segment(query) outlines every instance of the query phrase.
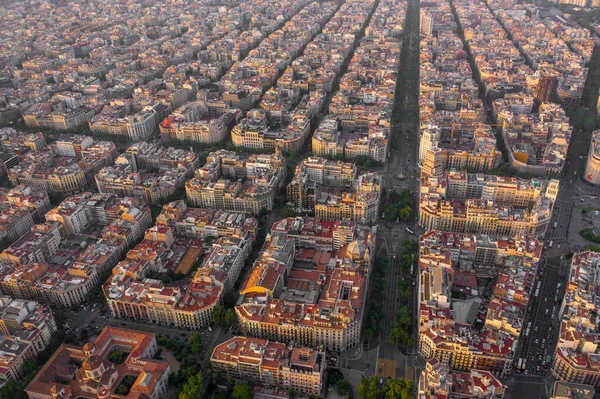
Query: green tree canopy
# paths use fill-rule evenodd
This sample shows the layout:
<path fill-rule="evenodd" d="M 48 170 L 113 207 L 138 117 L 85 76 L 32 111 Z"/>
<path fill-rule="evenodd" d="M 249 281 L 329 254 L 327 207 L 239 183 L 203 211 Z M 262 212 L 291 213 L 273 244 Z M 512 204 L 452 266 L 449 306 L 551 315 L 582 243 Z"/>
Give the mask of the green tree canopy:
<path fill-rule="evenodd" d="M 189 345 L 190 349 L 193 354 L 198 354 L 202 353 L 203 349 L 203 342 L 200 334 L 196 332 L 193 332 L 189 340 Z"/>
<path fill-rule="evenodd" d="M 233 389 L 232 396 L 235 399 L 253 399 L 254 395 L 249 385 L 247 384 L 241 384 L 239 383 L 235 385 Z"/>
<path fill-rule="evenodd" d="M 189 377 L 187 381 L 184 385 L 182 391 L 178 394 L 178 399 L 196 399 L 204 397 L 206 393 L 206 389 L 202 372 L 200 370 L 198 373 Z"/>
<path fill-rule="evenodd" d="M 232 309 L 227 309 L 224 316 L 224 324 L 225 326 L 229 326 L 233 325 L 236 321 L 236 315 L 234 310 Z"/>
<path fill-rule="evenodd" d="M 368 380 L 364 377 L 363 377 L 359 386 L 358 391 L 358 399 L 367 399 L 368 389 Z"/>
<path fill-rule="evenodd" d="M 224 321 L 225 314 L 225 310 L 222 306 L 218 305 L 214 307 L 212 317 L 213 315 L 213 321 L 215 325 L 222 325 Z"/>
<path fill-rule="evenodd" d="M 286 205 L 281 209 L 281 216 L 284 218 L 294 217 L 295 215 L 295 211 L 294 213 L 293 209 Z"/>

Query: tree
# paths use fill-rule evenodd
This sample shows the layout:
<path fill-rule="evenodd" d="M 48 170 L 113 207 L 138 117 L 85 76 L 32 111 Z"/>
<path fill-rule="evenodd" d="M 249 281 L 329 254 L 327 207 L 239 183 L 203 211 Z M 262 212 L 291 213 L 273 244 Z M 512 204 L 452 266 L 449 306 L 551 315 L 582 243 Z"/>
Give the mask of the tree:
<path fill-rule="evenodd" d="M 368 391 L 368 380 L 364 377 L 363 377 L 359 386 L 358 391 L 358 399 L 367 399 Z"/>
<path fill-rule="evenodd" d="M 371 341 L 373 339 L 374 335 L 373 330 L 370 328 L 366 328 L 365 333 L 365 335 L 368 341 Z"/>
<path fill-rule="evenodd" d="M 412 213 L 412 209 L 410 206 L 406 206 L 399 210 L 398 215 L 401 221 L 406 221 L 410 220 Z"/>
<path fill-rule="evenodd" d="M 225 311 L 223 307 L 219 305 L 218 305 L 214 307 L 212 316 L 213 318 L 213 323 L 216 325 L 222 325 L 224 321 L 225 313 Z"/>
<path fill-rule="evenodd" d="M 292 399 L 296 397 L 297 395 L 296 391 L 292 388 L 291 387 L 288 391 L 289 398 L 293 398 Z"/>
<path fill-rule="evenodd" d="M 236 315 L 234 310 L 232 309 L 227 309 L 224 316 L 224 325 L 226 326 L 230 326 L 234 324 L 236 320 Z"/>
<path fill-rule="evenodd" d="M 405 348 L 413 344 L 413 339 L 406 330 L 406 329 L 401 326 L 397 324 L 392 329 L 390 332 L 390 342 L 398 347 Z"/>
<path fill-rule="evenodd" d="M 201 371 L 196 374 L 189 377 L 187 381 L 184 385 L 182 391 L 178 394 L 178 399 L 195 399 L 204 397 L 206 389 L 204 382 L 203 375 Z"/>
<path fill-rule="evenodd" d="M 294 217 L 295 216 L 295 212 L 290 207 L 286 205 L 281 210 L 281 216 L 284 218 Z"/>
<path fill-rule="evenodd" d="M 58 310 L 53 310 L 52 312 L 54 316 L 56 324 L 61 327 L 68 321 L 68 317 L 67 312 L 61 309 L 56 309 Z"/>
<path fill-rule="evenodd" d="M 23 379 L 17 382 L 13 380 L 8 381 L 0 390 L 0 399 L 28 399 L 28 395 L 24 391 L 27 384 L 24 384 L 25 380 Z"/>
<path fill-rule="evenodd" d="M 125 352 L 121 351 L 117 350 L 118 351 L 113 351 L 109 356 L 108 360 L 117 365 L 119 365 L 123 363 L 127 357 Z"/>
<path fill-rule="evenodd" d="M 596 127 L 596 120 L 594 116 L 592 115 L 585 117 L 585 119 L 583 125 L 583 129 L 586 131 L 591 131 L 595 129 Z"/>
<path fill-rule="evenodd" d="M 370 381 L 367 393 L 367 399 L 378 399 L 380 392 L 377 376 L 373 376 Z"/>
<path fill-rule="evenodd" d="M 398 327 L 394 327 L 390 332 L 390 336 L 389 337 L 391 342 L 396 346 L 402 346 L 406 340 L 408 336 L 408 334 L 402 329 Z"/>
<path fill-rule="evenodd" d="M 348 381 L 344 380 L 340 380 L 336 385 L 336 387 L 338 394 L 343 395 L 341 396 L 348 394 L 346 393 L 350 392 L 352 387 L 351 386 Z"/>
<path fill-rule="evenodd" d="M 189 346 L 193 354 L 200 354 L 203 350 L 203 342 L 200 334 L 196 332 L 193 332 L 189 340 Z"/>
<path fill-rule="evenodd" d="M 416 254 L 418 250 L 418 244 L 416 240 L 404 240 L 402 241 L 403 253 L 408 254 Z"/>
<path fill-rule="evenodd" d="M 125 396 L 129 393 L 130 389 L 126 384 L 122 383 L 117 387 L 116 392 L 116 393 L 120 395 Z"/>
<path fill-rule="evenodd" d="M 398 312 L 397 316 L 398 324 L 406 329 L 411 328 L 412 324 L 412 318 L 410 310 L 405 306 L 402 306 Z"/>
<path fill-rule="evenodd" d="M 385 220 L 388 221 L 394 221 L 397 217 L 398 213 L 397 209 L 395 205 L 390 203 L 385 206 L 384 210 L 385 216 Z"/>
<path fill-rule="evenodd" d="M 413 399 L 413 386 L 412 381 L 402 378 L 395 379 L 397 380 L 388 379 L 385 384 L 384 389 L 386 399 Z"/>
<path fill-rule="evenodd" d="M 247 384 L 241 384 L 239 383 L 235 385 L 233 389 L 232 396 L 235 399 L 253 399 L 254 395 L 249 385 Z"/>

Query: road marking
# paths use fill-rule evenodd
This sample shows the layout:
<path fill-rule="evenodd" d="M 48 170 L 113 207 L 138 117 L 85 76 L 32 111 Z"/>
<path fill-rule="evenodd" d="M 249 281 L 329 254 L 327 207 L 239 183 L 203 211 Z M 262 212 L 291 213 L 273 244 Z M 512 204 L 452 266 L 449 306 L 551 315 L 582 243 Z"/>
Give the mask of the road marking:
<path fill-rule="evenodd" d="M 380 377 L 396 379 L 396 361 L 387 359 L 378 358 L 377 361 L 376 372 L 376 376 Z"/>

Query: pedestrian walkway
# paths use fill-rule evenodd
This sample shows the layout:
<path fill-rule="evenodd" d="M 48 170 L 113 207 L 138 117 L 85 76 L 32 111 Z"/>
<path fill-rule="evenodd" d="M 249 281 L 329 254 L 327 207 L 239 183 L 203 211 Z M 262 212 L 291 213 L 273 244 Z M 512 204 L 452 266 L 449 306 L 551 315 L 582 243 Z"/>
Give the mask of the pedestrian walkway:
<path fill-rule="evenodd" d="M 396 379 L 396 360 L 392 360 L 379 358 L 377 362 L 376 372 L 376 376 L 381 377 L 387 378 Z"/>

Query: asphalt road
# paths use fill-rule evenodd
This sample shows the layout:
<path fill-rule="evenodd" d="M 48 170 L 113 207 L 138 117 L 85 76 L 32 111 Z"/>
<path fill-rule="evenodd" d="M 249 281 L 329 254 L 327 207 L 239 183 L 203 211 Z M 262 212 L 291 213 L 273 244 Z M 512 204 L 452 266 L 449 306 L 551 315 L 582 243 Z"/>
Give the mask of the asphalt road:
<path fill-rule="evenodd" d="M 572 202 L 562 200 L 558 200 L 555 205 L 552 217 L 551 225 L 548 230 L 547 236 L 553 240 L 558 240 L 558 241 L 567 239 L 573 206 Z M 554 227 L 554 223 L 556 223 L 556 228 Z"/>
<path fill-rule="evenodd" d="M 529 303 L 528 314 L 520 342 L 521 352 L 517 351 L 516 362 L 520 358 L 524 359 L 526 363 L 524 374 L 533 375 L 549 376 L 550 363 L 558 337 L 558 315 L 566 285 L 565 278 L 569 263 L 558 258 L 554 257 L 541 262 L 533 293 Z M 539 285 L 539 296 L 535 295 Z"/>

